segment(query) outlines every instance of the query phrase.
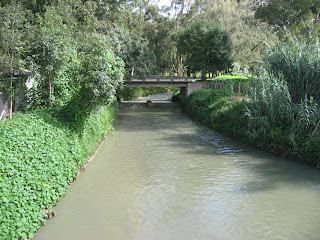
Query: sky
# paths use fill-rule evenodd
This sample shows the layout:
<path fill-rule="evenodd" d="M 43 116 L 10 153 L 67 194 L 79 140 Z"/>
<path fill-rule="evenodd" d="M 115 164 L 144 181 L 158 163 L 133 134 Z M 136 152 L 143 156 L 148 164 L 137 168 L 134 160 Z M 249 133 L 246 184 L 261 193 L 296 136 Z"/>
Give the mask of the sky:
<path fill-rule="evenodd" d="M 171 0 L 155 0 L 155 4 L 156 2 L 158 6 L 159 4 L 160 8 L 162 6 L 171 6 Z"/>

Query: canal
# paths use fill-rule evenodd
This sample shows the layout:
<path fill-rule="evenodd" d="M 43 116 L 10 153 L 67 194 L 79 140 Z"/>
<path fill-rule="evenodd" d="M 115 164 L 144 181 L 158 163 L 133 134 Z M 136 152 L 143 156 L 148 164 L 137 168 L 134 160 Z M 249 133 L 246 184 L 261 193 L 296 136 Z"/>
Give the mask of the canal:
<path fill-rule="evenodd" d="M 114 124 L 115 131 L 111 134 L 94 159 L 72 185 L 55 210 L 56 216 L 48 221 L 34 238 L 40 240 L 58 239 L 63 240 L 98 240 L 102 239 L 113 240 L 246 240 L 266 239 L 315 240 L 320 238 L 320 171 L 302 163 L 277 157 L 265 152 L 235 141 L 192 120 L 180 108 L 148 108 L 132 105 L 120 108 L 117 119 Z"/>

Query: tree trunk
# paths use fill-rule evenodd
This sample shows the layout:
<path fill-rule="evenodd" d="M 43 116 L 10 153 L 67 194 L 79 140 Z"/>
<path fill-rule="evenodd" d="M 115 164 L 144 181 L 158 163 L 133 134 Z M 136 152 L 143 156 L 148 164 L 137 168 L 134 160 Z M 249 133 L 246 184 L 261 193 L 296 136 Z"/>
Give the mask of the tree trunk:
<path fill-rule="evenodd" d="M 49 75 L 49 106 L 52 107 L 52 101 L 51 97 L 52 87 L 50 77 Z"/>
<path fill-rule="evenodd" d="M 206 80 L 206 75 L 203 73 L 202 72 L 201 79 L 202 80 Z"/>
<path fill-rule="evenodd" d="M 13 75 L 11 72 L 10 87 L 10 94 L 9 92 L 10 96 L 10 103 L 9 114 L 9 118 L 12 119 L 13 105 L 13 95 L 12 97 L 13 93 L 13 82 L 12 77 L 13 79 Z"/>
<path fill-rule="evenodd" d="M 178 76 L 182 76 L 183 72 L 183 60 L 182 56 L 179 56 L 178 59 Z"/>

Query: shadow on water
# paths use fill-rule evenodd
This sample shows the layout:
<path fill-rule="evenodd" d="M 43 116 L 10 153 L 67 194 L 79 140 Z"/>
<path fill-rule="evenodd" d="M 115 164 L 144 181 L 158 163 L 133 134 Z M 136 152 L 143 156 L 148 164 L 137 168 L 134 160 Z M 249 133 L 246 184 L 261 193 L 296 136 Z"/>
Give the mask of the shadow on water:
<path fill-rule="evenodd" d="M 320 191 L 320 170 L 301 162 L 276 156 L 270 153 L 236 141 L 214 130 L 212 130 L 197 122 L 192 120 L 179 109 L 171 111 L 155 109 L 141 108 L 137 110 L 142 114 L 136 114 L 137 109 L 126 109 L 126 111 L 118 114 L 118 121 L 124 121 L 130 119 L 130 123 L 126 124 L 119 124 L 120 126 L 115 129 L 128 132 L 150 131 L 150 133 L 157 131 L 161 138 L 157 139 L 158 145 L 155 142 L 154 147 L 162 148 L 161 141 L 169 142 L 172 147 L 184 148 L 186 153 L 191 156 L 207 155 L 212 156 L 212 161 L 218 161 L 223 157 L 224 161 L 229 161 L 230 166 L 239 168 L 248 171 L 257 176 L 255 180 L 244 182 L 236 189 L 240 192 L 251 192 L 266 191 L 277 188 L 282 183 L 295 185 L 308 186 Z M 190 124 L 191 128 L 179 130 L 181 127 L 181 123 L 186 123 Z"/>

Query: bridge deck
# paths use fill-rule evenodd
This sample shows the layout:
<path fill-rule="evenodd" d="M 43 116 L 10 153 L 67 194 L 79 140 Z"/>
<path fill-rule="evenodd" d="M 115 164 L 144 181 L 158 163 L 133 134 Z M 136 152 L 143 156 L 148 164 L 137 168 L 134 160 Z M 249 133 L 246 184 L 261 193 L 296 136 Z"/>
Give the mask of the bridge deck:
<path fill-rule="evenodd" d="M 146 79 L 142 80 L 143 79 L 134 78 L 130 80 L 126 80 L 124 83 L 125 85 L 130 86 L 153 87 L 151 86 L 166 87 L 187 87 L 187 84 L 196 82 L 196 79 L 192 78 L 185 77 L 171 76 L 150 76 Z"/>

